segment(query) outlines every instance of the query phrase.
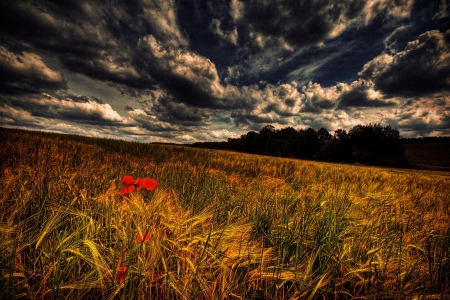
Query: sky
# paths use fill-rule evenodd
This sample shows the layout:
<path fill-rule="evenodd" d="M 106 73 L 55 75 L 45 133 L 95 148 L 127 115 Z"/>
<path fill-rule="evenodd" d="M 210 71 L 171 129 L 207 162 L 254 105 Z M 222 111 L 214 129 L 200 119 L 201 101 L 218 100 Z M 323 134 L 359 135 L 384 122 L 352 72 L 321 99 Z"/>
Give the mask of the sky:
<path fill-rule="evenodd" d="M 0 8 L 0 126 L 144 142 L 189 143 L 207 141 L 223 141 L 271 125 L 278 129 L 288 127 L 297 129 L 324 128 L 332 133 L 338 129 L 348 130 L 357 125 L 376 124 L 397 128 L 403 137 L 436 136 L 450 135 L 450 0 L 197 0 L 132 0 L 124 1 L 64 0 L 33 1 L 1 0 Z"/>

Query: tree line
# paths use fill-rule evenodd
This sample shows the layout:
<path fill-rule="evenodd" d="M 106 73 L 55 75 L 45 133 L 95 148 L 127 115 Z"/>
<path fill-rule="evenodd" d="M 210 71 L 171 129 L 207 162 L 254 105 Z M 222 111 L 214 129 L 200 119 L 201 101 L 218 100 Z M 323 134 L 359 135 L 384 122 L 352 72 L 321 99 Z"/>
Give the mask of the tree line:
<path fill-rule="evenodd" d="M 312 128 L 298 130 L 291 127 L 276 129 L 271 125 L 267 125 L 258 132 L 252 131 L 242 135 L 238 138 L 230 138 L 225 142 L 198 142 L 190 145 L 194 147 L 229 150 L 256 154 L 303 159 L 310 159 L 334 162 L 346 162 L 366 164 L 407 166 L 401 137 L 398 130 L 389 126 L 382 126 L 378 124 L 356 125 L 348 131 L 339 129 L 332 135 L 324 127 L 316 131 Z"/>

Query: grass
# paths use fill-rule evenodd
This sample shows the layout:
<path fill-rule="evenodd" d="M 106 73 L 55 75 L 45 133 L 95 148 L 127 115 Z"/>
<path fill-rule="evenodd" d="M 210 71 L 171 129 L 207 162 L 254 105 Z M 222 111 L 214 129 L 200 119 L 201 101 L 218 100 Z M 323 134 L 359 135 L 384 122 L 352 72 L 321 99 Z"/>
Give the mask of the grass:
<path fill-rule="evenodd" d="M 0 289 L 4 291 L 2 299 L 311 299 L 315 298 L 362 299 L 411 297 L 416 298 L 436 297 L 450 294 L 450 195 L 450 174 L 445 172 L 419 171 L 312 162 L 165 145 L 152 145 L 12 130 L 0 129 Z M 155 190 L 134 192 L 123 197 L 119 196 L 122 175 L 156 178 L 159 184 Z M 150 241 L 136 242 L 136 236 L 143 234 L 150 235 Z M 127 266 L 121 281 L 121 266 Z"/>

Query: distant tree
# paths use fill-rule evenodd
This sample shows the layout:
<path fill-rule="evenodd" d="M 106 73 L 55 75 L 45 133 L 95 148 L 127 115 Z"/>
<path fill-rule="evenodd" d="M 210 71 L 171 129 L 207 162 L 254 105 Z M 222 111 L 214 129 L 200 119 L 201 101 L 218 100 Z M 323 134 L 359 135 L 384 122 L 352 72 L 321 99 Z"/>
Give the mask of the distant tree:
<path fill-rule="evenodd" d="M 370 124 L 368 125 L 358 125 L 352 128 L 349 132 L 349 139 L 352 149 L 353 159 L 368 163 L 376 164 L 388 160 L 393 161 L 404 155 L 404 151 L 401 143 L 399 131 L 389 126 L 384 127 L 379 124 Z"/>
<path fill-rule="evenodd" d="M 324 145 L 332 140 L 332 136 L 328 131 L 328 130 L 324 128 L 320 128 L 317 132 L 318 138 L 319 136 L 319 141 L 321 145 Z"/>
<path fill-rule="evenodd" d="M 227 146 L 226 149 L 230 150 L 243 151 L 243 139 L 239 138 L 228 138 L 227 142 Z"/>
<path fill-rule="evenodd" d="M 349 141 L 349 137 L 346 131 L 341 129 L 339 129 L 334 132 L 334 135 L 330 141 L 321 149 L 322 159 L 329 161 L 340 161 L 345 162 L 351 160 L 351 149 Z"/>
<path fill-rule="evenodd" d="M 227 149 L 257 154 L 261 154 L 304 159 L 317 159 L 329 161 L 352 162 L 362 162 L 370 164 L 394 164 L 406 166 L 407 162 L 404 157 L 404 150 L 399 131 L 389 126 L 383 126 L 379 124 L 356 125 L 348 132 L 339 128 L 332 136 L 324 127 L 316 131 L 312 128 L 298 130 L 288 127 L 278 130 L 271 125 L 264 126 L 259 132 L 250 131 L 239 138 L 229 138 L 227 142 L 212 142 L 194 143 L 193 146 L 217 149 Z"/>
<path fill-rule="evenodd" d="M 288 157 L 299 157 L 298 149 L 299 137 L 299 132 L 295 129 L 291 127 L 287 127 L 278 131 L 277 135 L 277 139 L 278 150 L 279 156 Z"/>
<path fill-rule="evenodd" d="M 331 150 L 332 143 L 333 141 L 333 136 L 324 128 L 322 128 L 317 131 L 317 133 L 319 140 L 320 148 L 318 152 L 316 153 L 315 158 L 323 160 L 327 160 L 329 155 L 328 156 L 327 151 Z"/>
<path fill-rule="evenodd" d="M 334 137 L 340 141 L 343 141 L 347 139 L 348 137 L 346 130 L 339 129 L 335 131 Z"/>
<path fill-rule="evenodd" d="M 263 148 L 261 153 L 263 153 L 269 155 L 273 155 L 276 153 L 276 149 L 277 147 L 275 139 L 276 139 L 277 131 L 274 126 L 270 125 L 266 125 L 266 126 L 262 128 L 259 132 L 259 133 L 262 138 L 264 142 Z"/>
<path fill-rule="evenodd" d="M 264 144 L 264 139 L 259 133 L 252 131 L 246 134 L 243 140 L 243 151 L 246 152 L 255 154 L 262 153 Z"/>
<path fill-rule="evenodd" d="M 309 128 L 305 130 L 301 129 L 299 131 L 299 144 L 298 146 L 299 158 L 311 159 L 319 152 L 320 148 L 320 144 L 319 137 L 316 132 L 313 128 Z"/>
<path fill-rule="evenodd" d="M 265 139 L 269 139 L 273 137 L 276 133 L 276 130 L 274 126 L 271 125 L 267 125 L 261 129 L 259 133 Z"/>

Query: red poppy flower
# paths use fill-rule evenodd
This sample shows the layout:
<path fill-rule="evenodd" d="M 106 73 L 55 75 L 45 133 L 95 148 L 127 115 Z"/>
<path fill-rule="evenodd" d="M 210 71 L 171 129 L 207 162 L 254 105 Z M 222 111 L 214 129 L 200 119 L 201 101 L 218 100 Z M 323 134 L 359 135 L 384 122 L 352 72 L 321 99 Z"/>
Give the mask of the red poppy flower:
<path fill-rule="evenodd" d="M 135 188 L 134 185 L 136 182 L 136 180 L 130 175 L 125 175 L 124 177 L 123 175 L 122 181 L 125 186 L 122 188 L 119 194 L 122 196 L 132 192 Z"/>
<path fill-rule="evenodd" d="M 127 266 L 120 266 L 119 268 L 118 266 L 117 274 L 119 282 L 122 283 L 125 279 L 127 268 Z"/>
<path fill-rule="evenodd" d="M 145 234 L 140 235 L 142 234 L 137 235 L 136 240 L 139 243 L 143 242 L 141 241 L 148 242 L 150 240 L 150 236 L 144 233 Z"/>
<path fill-rule="evenodd" d="M 141 188 L 149 190 L 150 191 L 156 188 L 158 184 L 156 180 L 155 179 L 147 178 L 143 178 L 145 179 L 138 178 L 137 180 L 138 188 L 138 192 Z"/>

